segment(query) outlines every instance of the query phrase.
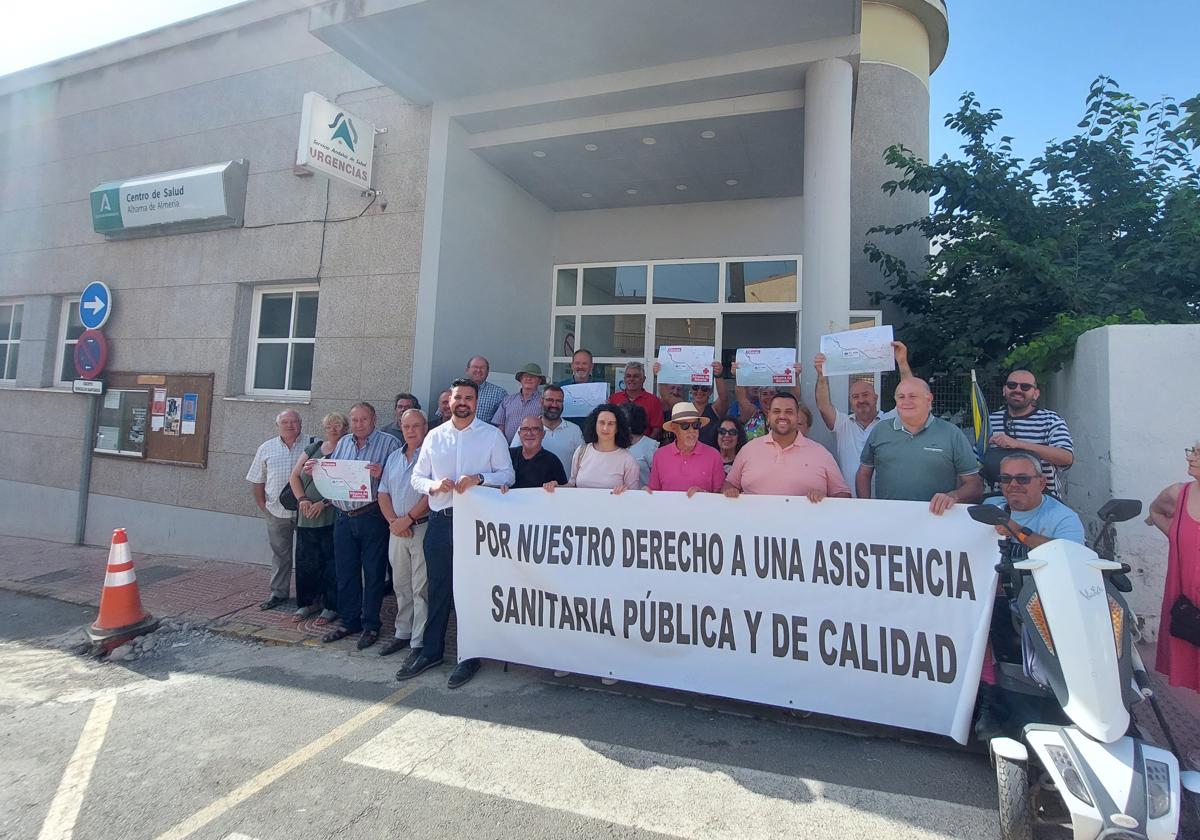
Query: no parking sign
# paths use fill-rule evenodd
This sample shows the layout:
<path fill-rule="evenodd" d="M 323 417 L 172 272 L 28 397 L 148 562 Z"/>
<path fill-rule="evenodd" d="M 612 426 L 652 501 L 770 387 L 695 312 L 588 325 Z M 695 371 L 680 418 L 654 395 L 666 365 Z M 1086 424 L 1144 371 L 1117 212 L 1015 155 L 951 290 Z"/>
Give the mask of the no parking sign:
<path fill-rule="evenodd" d="M 87 329 L 79 336 L 74 351 L 74 364 L 77 374 L 82 378 L 88 380 L 95 379 L 103 370 L 108 360 L 108 347 L 106 339 L 102 333 L 94 329 Z"/>

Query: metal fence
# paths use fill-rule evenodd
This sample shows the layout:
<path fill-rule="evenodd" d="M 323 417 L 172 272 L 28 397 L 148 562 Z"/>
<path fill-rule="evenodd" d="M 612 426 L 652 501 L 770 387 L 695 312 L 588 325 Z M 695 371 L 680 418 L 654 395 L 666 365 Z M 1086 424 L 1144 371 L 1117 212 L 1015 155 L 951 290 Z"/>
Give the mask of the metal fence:
<path fill-rule="evenodd" d="M 933 395 L 932 414 L 956 425 L 969 433 L 973 428 L 973 424 L 970 400 L 971 394 L 971 380 L 969 374 L 926 377 Z M 894 393 L 899 380 L 898 372 L 889 372 L 882 375 L 881 383 L 880 410 L 894 409 Z M 985 398 L 989 411 L 994 411 L 1003 406 L 1002 391 L 1002 380 L 980 381 L 980 386 Z"/>

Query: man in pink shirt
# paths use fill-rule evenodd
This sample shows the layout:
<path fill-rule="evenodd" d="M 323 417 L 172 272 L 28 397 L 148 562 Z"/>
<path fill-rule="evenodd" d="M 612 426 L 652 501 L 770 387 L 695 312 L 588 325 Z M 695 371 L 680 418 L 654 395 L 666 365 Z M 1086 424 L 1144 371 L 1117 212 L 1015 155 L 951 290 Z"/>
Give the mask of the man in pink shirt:
<path fill-rule="evenodd" d="M 652 464 L 647 491 L 661 490 L 685 492 L 689 498 L 699 492 L 719 493 L 725 480 L 723 462 L 719 452 L 714 448 L 699 442 L 700 429 L 711 421 L 699 413 L 694 404 L 682 401 L 673 406 L 671 419 L 662 427 L 676 436 L 674 442 L 656 450 Z"/>
<path fill-rule="evenodd" d="M 812 502 L 819 502 L 828 496 L 851 498 L 851 492 L 835 459 L 823 446 L 799 435 L 797 424 L 799 404 L 794 394 L 780 391 L 771 403 L 768 413 L 769 434 L 748 442 L 737 455 L 724 485 L 724 495 L 734 499 L 744 492 L 749 494 L 805 496 Z"/>

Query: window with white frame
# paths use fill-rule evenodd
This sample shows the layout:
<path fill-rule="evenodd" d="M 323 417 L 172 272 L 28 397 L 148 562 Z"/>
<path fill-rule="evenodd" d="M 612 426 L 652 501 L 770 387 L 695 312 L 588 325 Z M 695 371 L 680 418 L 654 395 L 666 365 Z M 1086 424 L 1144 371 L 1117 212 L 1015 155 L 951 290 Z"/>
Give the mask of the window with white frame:
<path fill-rule="evenodd" d="M 571 354 L 578 348 L 593 352 L 596 375 L 618 388 L 625 361 L 652 362 L 662 344 L 712 344 L 728 370 L 738 346 L 799 346 L 800 306 L 800 258 L 796 256 L 684 260 L 563 265 L 554 267 L 551 368 L 554 381 L 569 377 Z"/>
<path fill-rule="evenodd" d="M 59 337 L 55 368 L 57 385 L 70 385 L 76 377 L 74 362 L 75 347 L 80 336 L 85 330 L 80 318 L 80 308 L 78 299 L 66 299 L 62 301 L 59 330 Z"/>
<path fill-rule="evenodd" d="M 0 381 L 10 382 L 15 381 L 19 355 L 23 310 L 23 304 L 14 302 L 0 302 Z"/>
<path fill-rule="evenodd" d="M 282 396 L 307 396 L 311 393 L 318 297 L 318 287 L 314 285 L 285 287 L 261 287 L 254 290 L 251 328 L 247 358 L 246 393 L 253 395 Z"/>

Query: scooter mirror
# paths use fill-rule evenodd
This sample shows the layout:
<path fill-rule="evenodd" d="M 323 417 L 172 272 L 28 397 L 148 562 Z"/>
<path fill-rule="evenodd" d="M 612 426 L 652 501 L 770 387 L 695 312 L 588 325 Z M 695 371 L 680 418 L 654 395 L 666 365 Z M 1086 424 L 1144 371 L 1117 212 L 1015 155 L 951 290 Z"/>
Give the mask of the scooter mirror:
<path fill-rule="evenodd" d="M 967 511 L 971 518 L 978 522 L 994 526 L 1005 523 L 1009 517 L 1002 508 L 992 505 L 973 505 L 968 507 Z"/>
<path fill-rule="evenodd" d="M 1190 770 L 1181 772 L 1181 785 L 1188 791 L 1194 794 L 1200 794 L 1200 772 Z"/>
<path fill-rule="evenodd" d="M 1134 499 L 1112 499 L 1104 504 L 1097 514 L 1102 521 L 1123 522 L 1139 516 L 1142 510 L 1142 504 L 1140 500 Z"/>

